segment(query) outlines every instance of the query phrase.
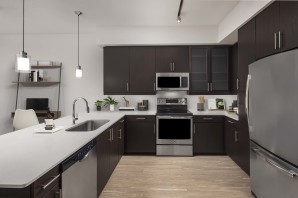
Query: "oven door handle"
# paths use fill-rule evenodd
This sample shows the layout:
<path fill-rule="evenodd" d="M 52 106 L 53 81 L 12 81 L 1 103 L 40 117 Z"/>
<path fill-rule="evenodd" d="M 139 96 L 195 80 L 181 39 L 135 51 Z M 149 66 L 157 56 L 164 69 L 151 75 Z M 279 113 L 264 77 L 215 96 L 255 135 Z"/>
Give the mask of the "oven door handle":
<path fill-rule="evenodd" d="M 158 119 L 191 119 L 194 117 L 192 116 L 157 116 Z"/>

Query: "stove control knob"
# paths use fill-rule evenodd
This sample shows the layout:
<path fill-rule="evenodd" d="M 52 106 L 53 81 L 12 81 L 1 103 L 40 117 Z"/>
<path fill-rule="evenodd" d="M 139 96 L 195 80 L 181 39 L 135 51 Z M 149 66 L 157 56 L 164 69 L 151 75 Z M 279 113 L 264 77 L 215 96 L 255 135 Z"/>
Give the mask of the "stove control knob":
<path fill-rule="evenodd" d="M 179 101 L 180 104 L 186 104 L 186 102 L 185 98 L 181 98 Z"/>

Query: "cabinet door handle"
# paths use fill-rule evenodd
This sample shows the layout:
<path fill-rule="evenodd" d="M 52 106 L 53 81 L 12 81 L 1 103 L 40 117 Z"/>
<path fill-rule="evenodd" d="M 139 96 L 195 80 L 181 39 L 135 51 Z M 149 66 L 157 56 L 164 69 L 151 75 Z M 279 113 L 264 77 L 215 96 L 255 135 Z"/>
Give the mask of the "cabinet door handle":
<path fill-rule="evenodd" d="M 193 129 L 195 135 L 196 132 L 196 125 L 195 123 L 193 127 L 195 127 Z"/>
<path fill-rule="evenodd" d="M 112 138 L 111 138 L 113 142 L 114 138 L 113 135 L 114 137 L 113 131 L 113 127 L 111 130 L 112 137 L 111 135 Z"/>
<path fill-rule="evenodd" d="M 46 184 L 44 185 L 41 185 L 43 189 L 45 189 L 49 186 L 60 177 L 60 174 L 56 175 L 58 176 L 54 176 L 50 177 L 53 179 L 51 180 Z"/>
<path fill-rule="evenodd" d="M 172 63 L 173 71 L 175 71 L 175 63 L 174 62 Z"/>
<path fill-rule="evenodd" d="M 277 47 L 277 35 L 278 34 L 274 33 L 274 48 L 276 51 Z"/>
<path fill-rule="evenodd" d="M 213 89 L 213 85 L 214 84 L 210 83 L 210 90 L 212 93 Z"/>
<path fill-rule="evenodd" d="M 279 30 L 278 34 L 279 44 L 278 42 L 279 46 L 279 49 L 281 49 L 281 32 Z"/>
<path fill-rule="evenodd" d="M 235 142 L 238 142 L 239 139 L 238 134 L 239 134 L 236 130 L 234 133 L 235 136 L 234 139 Z"/>
<path fill-rule="evenodd" d="M 145 120 L 147 118 L 141 117 L 139 117 L 135 119 L 139 120 Z"/>
<path fill-rule="evenodd" d="M 208 83 L 208 93 L 210 90 L 210 83 Z"/>
<path fill-rule="evenodd" d="M 117 130 L 119 131 L 119 137 L 117 138 L 122 139 L 122 130 L 121 129 Z"/>
<path fill-rule="evenodd" d="M 153 130 L 154 128 L 153 132 L 155 135 L 156 131 L 156 125 L 154 123 L 154 127 Z"/>
<path fill-rule="evenodd" d="M 203 120 L 213 120 L 213 118 L 204 117 Z"/>
<path fill-rule="evenodd" d="M 108 141 L 111 142 L 112 140 L 112 136 L 111 129 L 109 129 L 109 137 Z"/>
<path fill-rule="evenodd" d="M 226 121 L 232 124 L 233 124 L 235 123 L 229 120 Z"/>
<path fill-rule="evenodd" d="M 127 82 L 126 84 L 127 92 L 129 92 L 129 83 Z"/>
<path fill-rule="evenodd" d="M 236 89 L 239 90 L 239 79 L 237 78 L 236 88 L 237 87 Z"/>
<path fill-rule="evenodd" d="M 119 122 L 121 123 L 125 122 L 124 121 L 124 119 Z"/>

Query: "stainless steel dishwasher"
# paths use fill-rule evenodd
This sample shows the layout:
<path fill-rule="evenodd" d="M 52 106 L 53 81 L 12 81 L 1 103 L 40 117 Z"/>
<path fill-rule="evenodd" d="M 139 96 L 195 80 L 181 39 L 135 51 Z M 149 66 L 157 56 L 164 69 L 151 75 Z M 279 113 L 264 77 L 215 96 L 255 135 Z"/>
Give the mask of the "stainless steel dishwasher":
<path fill-rule="evenodd" d="M 96 144 L 96 140 L 93 140 L 87 144 L 68 158 L 63 162 L 62 162 L 60 167 L 61 169 L 61 178 L 62 198 L 97 198 L 97 165 Z"/>

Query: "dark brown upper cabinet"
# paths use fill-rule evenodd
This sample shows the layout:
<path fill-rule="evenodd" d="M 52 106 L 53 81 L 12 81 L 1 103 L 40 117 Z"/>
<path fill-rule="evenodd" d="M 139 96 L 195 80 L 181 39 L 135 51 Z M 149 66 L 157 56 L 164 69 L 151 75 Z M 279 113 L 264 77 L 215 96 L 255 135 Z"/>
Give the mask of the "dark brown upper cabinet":
<path fill-rule="evenodd" d="M 230 46 L 200 46 L 196 47 L 190 47 L 190 89 L 189 94 L 229 94 L 229 82 L 230 74 L 229 76 L 230 64 Z"/>
<path fill-rule="evenodd" d="M 298 16 L 298 1 L 276 1 L 266 8 L 266 9 L 256 16 L 256 58 L 258 59 L 277 53 L 298 47 L 298 38 L 297 40 L 298 28 L 297 24 Z"/>
<path fill-rule="evenodd" d="M 239 85 L 238 68 L 238 42 L 231 47 L 230 53 L 230 72 L 229 71 L 230 79 L 230 90 L 231 94 L 236 94 L 238 93 Z"/>
<path fill-rule="evenodd" d="M 127 95 L 132 94 L 145 95 L 155 95 L 155 47 L 104 47 L 104 95 L 120 95 L 124 94 Z"/>
<path fill-rule="evenodd" d="M 129 92 L 129 77 L 130 55 L 130 47 L 105 47 L 104 50 L 104 94 L 107 95 L 115 95 L 128 94 Z"/>
<path fill-rule="evenodd" d="M 157 47 L 156 50 L 156 72 L 189 72 L 189 64 L 188 59 L 189 61 L 189 56 L 188 51 L 189 53 L 188 47 L 176 46 L 178 47 L 172 46 L 174 47 Z"/>
<path fill-rule="evenodd" d="M 130 77 L 129 90 L 131 94 L 155 94 L 155 78 L 156 74 L 155 69 L 155 47 L 131 47 L 130 64 Z"/>

